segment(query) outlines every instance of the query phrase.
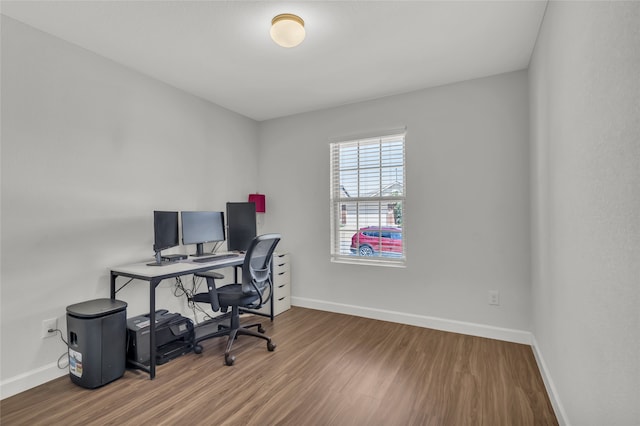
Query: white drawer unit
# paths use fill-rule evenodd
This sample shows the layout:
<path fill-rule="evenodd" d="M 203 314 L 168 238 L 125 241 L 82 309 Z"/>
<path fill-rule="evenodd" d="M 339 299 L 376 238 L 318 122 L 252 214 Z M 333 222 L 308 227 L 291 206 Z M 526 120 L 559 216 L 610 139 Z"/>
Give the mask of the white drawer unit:
<path fill-rule="evenodd" d="M 291 308 L 290 296 L 291 298 L 290 263 L 290 257 L 288 253 L 274 253 L 273 257 L 272 274 L 272 279 L 274 288 L 273 301 L 273 315 L 275 316 Z M 271 304 L 268 303 L 258 311 L 269 315 L 271 311 Z"/>

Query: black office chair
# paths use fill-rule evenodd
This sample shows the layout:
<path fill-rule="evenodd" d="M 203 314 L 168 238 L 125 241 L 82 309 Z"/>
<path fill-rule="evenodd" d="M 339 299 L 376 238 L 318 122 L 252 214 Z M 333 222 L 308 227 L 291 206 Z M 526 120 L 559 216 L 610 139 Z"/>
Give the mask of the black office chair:
<path fill-rule="evenodd" d="M 200 303 L 208 303 L 214 312 L 221 310 L 226 313 L 229 306 L 231 307 L 230 326 L 220 326 L 218 331 L 196 338 L 194 342 L 194 353 L 202 353 L 202 347 L 199 343 L 204 340 L 225 335 L 229 335 L 225 355 L 225 363 L 230 366 L 234 363 L 235 357 L 230 354 L 231 347 L 237 335 L 248 335 L 261 338 L 267 341 L 267 349 L 272 352 L 277 346 L 271 342 L 271 338 L 263 334 L 264 330 L 261 324 L 255 324 L 240 326 L 239 308 L 258 309 L 271 299 L 273 292 L 273 285 L 271 279 L 271 266 L 272 256 L 276 246 L 280 240 L 280 234 L 267 234 L 256 237 L 251 243 L 246 253 L 242 269 L 242 282 L 222 286 L 216 289 L 215 280 L 224 277 L 213 271 L 209 271 L 195 274 L 196 276 L 206 278 L 208 292 L 194 295 L 192 301 Z M 258 327 L 257 332 L 249 329 L 251 327 Z"/>

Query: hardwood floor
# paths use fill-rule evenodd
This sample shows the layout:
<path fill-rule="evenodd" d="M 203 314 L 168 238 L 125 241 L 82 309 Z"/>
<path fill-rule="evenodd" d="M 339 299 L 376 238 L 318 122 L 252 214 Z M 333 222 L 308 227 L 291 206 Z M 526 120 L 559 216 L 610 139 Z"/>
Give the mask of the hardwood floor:
<path fill-rule="evenodd" d="M 124 377 L 95 390 L 82 389 L 66 376 L 1 401 L 1 425 L 185 425 L 457 425 L 557 425 L 556 421 L 530 346 L 295 307 L 277 317 L 273 324 L 261 318 L 267 332 L 278 346 L 274 352 L 268 352 L 264 341 L 242 335 L 234 344 L 235 363 L 232 367 L 224 366 L 224 338 L 205 341 L 202 355 L 188 354 L 159 367 L 156 378 L 151 382 L 146 373 L 127 369 Z"/>

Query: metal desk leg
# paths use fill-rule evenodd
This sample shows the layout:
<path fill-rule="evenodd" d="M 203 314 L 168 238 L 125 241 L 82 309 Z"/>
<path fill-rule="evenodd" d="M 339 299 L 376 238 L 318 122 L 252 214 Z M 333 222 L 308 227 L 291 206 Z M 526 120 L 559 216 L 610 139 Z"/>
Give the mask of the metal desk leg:
<path fill-rule="evenodd" d="M 150 311 L 149 317 L 150 321 L 150 334 L 149 338 L 150 344 L 150 361 L 149 372 L 151 380 L 155 378 L 156 368 L 156 354 L 157 350 L 156 345 L 156 337 L 155 294 L 156 287 L 160 284 L 161 280 L 154 279 L 150 281 L 150 297 L 149 301 Z"/>
<path fill-rule="evenodd" d="M 271 285 L 271 289 L 270 306 L 270 313 L 269 317 L 271 322 L 275 321 L 274 320 L 274 285 L 272 281 Z"/>
<path fill-rule="evenodd" d="M 113 300 L 115 300 L 116 290 L 115 291 L 116 285 L 116 281 L 117 275 L 115 275 L 112 271 L 110 274 L 110 298 Z"/>

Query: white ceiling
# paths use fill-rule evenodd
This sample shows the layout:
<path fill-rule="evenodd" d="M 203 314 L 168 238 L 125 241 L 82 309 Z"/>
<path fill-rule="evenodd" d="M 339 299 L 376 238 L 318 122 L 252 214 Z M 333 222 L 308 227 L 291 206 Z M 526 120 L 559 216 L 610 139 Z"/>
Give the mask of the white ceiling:
<path fill-rule="evenodd" d="M 527 68 L 547 1 L 331 1 L 272 2 L 268 1 L 3 1 L 0 6 L 3 14 L 87 49 L 205 99 L 259 121 L 314 110 Z M 269 37 L 270 20 L 279 13 L 296 13 L 304 19 L 307 36 L 300 46 L 288 49 L 277 46 Z"/>

